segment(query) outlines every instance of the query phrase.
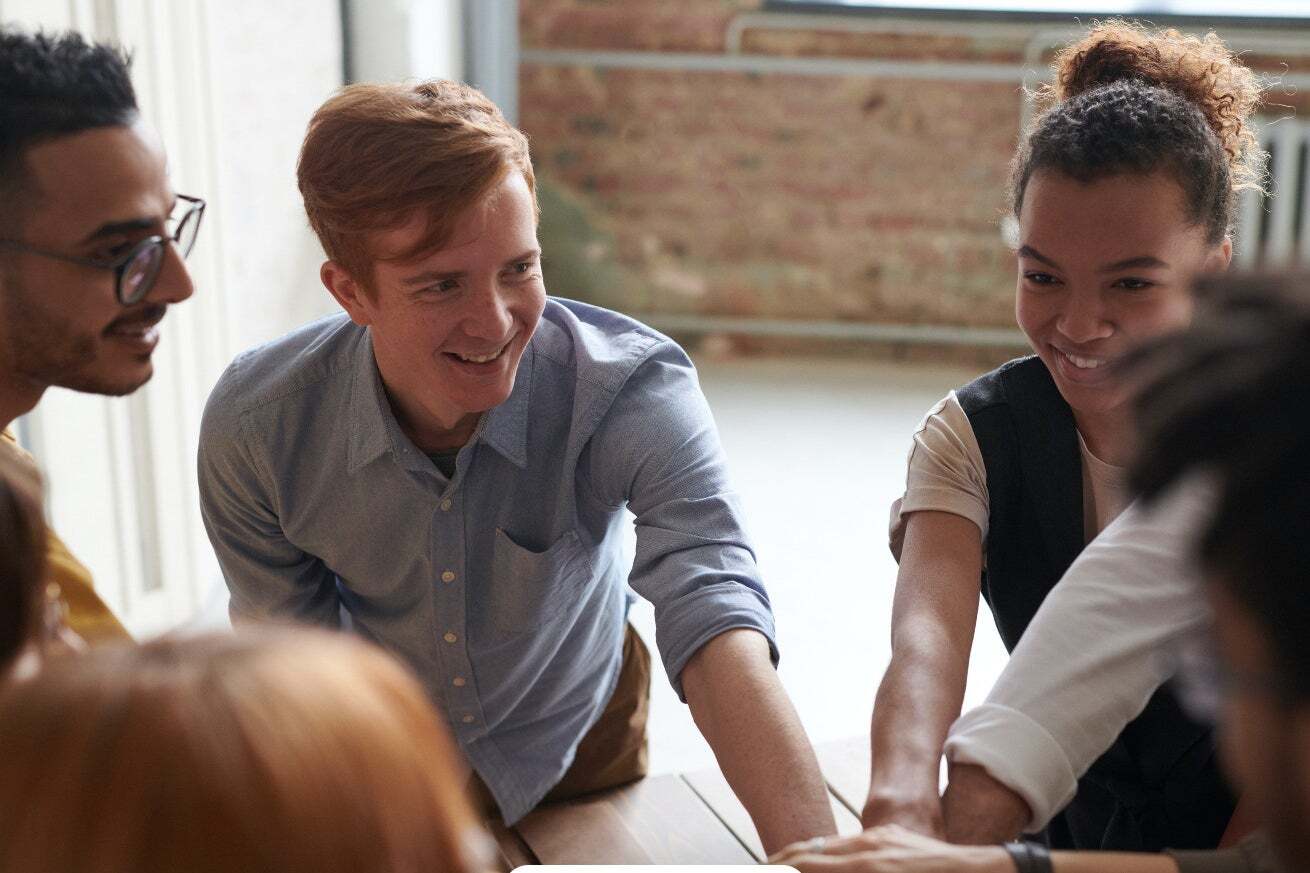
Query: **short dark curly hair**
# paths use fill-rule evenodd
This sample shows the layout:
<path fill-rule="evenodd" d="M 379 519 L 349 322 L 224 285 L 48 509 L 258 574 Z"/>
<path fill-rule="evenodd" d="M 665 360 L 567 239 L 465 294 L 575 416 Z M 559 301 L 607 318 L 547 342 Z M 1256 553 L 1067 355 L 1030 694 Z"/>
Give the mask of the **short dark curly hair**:
<path fill-rule="evenodd" d="M 1250 117 L 1261 100 L 1260 79 L 1240 62 L 1214 33 L 1190 37 L 1173 30 L 1149 31 L 1141 25 L 1115 20 L 1096 25 L 1084 38 L 1064 48 L 1054 60 L 1055 79 L 1038 97 L 1049 106 L 1036 120 L 1016 155 L 1012 170 L 1011 197 L 1014 215 L 1019 216 L 1027 186 L 1035 171 L 1051 169 L 1083 183 L 1123 173 L 1148 174 L 1162 170 L 1171 174 L 1182 190 L 1189 223 L 1205 227 L 1208 243 L 1218 243 L 1231 231 L 1237 191 L 1263 185 L 1265 156 L 1250 126 Z"/>
<path fill-rule="evenodd" d="M 1310 701 L 1310 528 L 1310 286 L 1310 274 L 1211 278 L 1197 292 L 1203 304 L 1191 328 L 1140 349 L 1131 365 L 1143 381 L 1135 403 L 1141 449 L 1131 471 L 1131 484 L 1148 502 L 1191 471 L 1206 471 L 1218 481 L 1214 511 L 1196 545 L 1205 572 L 1253 616 L 1269 638 L 1281 691 L 1291 701 Z"/>
<path fill-rule="evenodd" d="M 23 160 L 28 149 L 43 142 L 93 128 L 128 125 L 136 120 L 139 110 L 130 76 L 131 56 L 116 46 L 86 42 L 78 33 L 29 33 L 9 27 L 0 28 L 0 197 L 7 205 L 1 220 L 11 223 L 21 219 L 23 208 L 29 208 L 40 192 L 34 190 Z"/>

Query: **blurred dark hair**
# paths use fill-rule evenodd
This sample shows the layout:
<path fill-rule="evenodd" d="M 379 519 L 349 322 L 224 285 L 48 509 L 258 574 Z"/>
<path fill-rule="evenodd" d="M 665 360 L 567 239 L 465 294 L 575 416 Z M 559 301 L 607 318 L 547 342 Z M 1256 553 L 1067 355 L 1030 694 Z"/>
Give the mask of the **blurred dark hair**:
<path fill-rule="evenodd" d="M 35 469 L 13 451 L 0 448 L 0 676 L 4 673 L 26 644 L 33 639 L 39 626 L 43 596 L 42 584 L 46 574 L 46 528 L 43 515 L 40 481 Z"/>
<path fill-rule="evenodd" d="M 1190 329 L 1154 342 L 1135 356 L 1134 368 L 1146 378 L 1135 402 L 1142 448 L 1131 472 L 1132 486 L 1149 500 L 1191 471 L 1212 473 L 1218 489 L 1214 513 L 1196 545 L 1206 573 L 1255 616 L 1272 644 L 1280 684 L 1290 699 L 1310 700 L 1310 544 L 1310 274 L 1212 279 L 1198 289 L 1203 305 Z"/>
<path fill-rule="evenodd" d="M 1248 120 L 1261 100 L 1261 82 L 1212 32 L 1202 37 L 1184 35 L 1173 29 L 1153 31 L 1127 21 L 1111 20 L 1095 25 L 1084 38 L 1065 47 L 1054 59 L 1054 81 L 1038 97 L 1049 106 L 1038 116 L 1020 147 L 1012 167 L 1011 206 L 1017 218 L 1032 174 L 1049 168 L 1084 183 L 1123 173 L 1147 175 L 1161 170 L 1169 173 L 1181 188 L 1189 222 L 1205 227 L 1208 243 L 1219 243 L 1230 230 L 1238 190 L 1262 187 L 1265 157 Z"/>
<path fill-rule="evenodd" d="M 86 42 L 77 32 L 53 34 L 39 33 L 31 34 L 9 27 L 0 28 L 0 197 L 5 205 L 3 221 L 13 223 L 15 202 L 22 206 L 20 195 L 31 198 L 40 193 L 31 190 L 23 162 L 26 150 L 45 141 L 99 127 L 128 125 L 134 122 L 138 113 L 135 93 L 130 78 L 130 56 L 117 47 Z"/>

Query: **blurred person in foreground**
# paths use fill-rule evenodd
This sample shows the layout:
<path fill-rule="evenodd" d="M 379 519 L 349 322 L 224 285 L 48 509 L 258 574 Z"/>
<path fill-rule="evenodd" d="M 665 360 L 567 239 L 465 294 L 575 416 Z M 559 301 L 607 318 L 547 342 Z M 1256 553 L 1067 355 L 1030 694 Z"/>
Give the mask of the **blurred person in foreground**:
<path fill-rule="evenodd" d="M 200 440 L 199 471 L 203 516 L 227 582 L 235 622 L 276 616 L 337 628 L 344 613 L 356 630 L 403 657 L 424 684 L 476 772 L 470 786 L 479 806 L 514 823 L 537 805 L 630 782 L 645 775 L 650 661 L 627 617 L 631 589 L 654 603 L 659 647 L 667 672 L 769 849 L 836 829 L 814 753 L 777 674 L 773 617 L 709 410 L 690 360 L 673 341 L 618 313 L 545 294 L 537 232 L 535 180 L 525 139 L 479 91 L 452 82 L 348 86 L 321 106 L 309 124 L 297 171 L 309 219 L 328 256 L 319 277 L 344 310 L 239 356 L 222 376 L 207 405 Z M 636 517 L 636 554 L 630 573 L 621 548 L 627 509 Z"/>
<path fill-rule="evenodd" d="M 165 638 L 139 646 L 105 646 L 90 654 L 50 662 L 32 679 L 10 683 L 0 696 L 0 870 L 52 873 L 290 873 L 475 873 L 492 868 L 492 848 L 466 803 L 458 765 L 447 735 L 416 682 L 392 659 L 371 645 L 339 635 L 269 627 L 184 639 Z"/>
<path fill-rule="evenodd" d="M 1149 855 L 1046 851 L 1038 846 L 954 846 L 896 827 L 877 828 L 850 839 L 794 847 L 776 859 L 810 873 L 908 871 L 1031 871 L 1131 873 L 1288 873 L 1310 869 L 1310 655 L 1304 642 L 1310 635 L 1310 463 L 1310 274 L 1281 279 L 1243 278 L 1215 284 L 1205 296 L 1216 300 L 1190 330 L 1150 345 L 1133 365 L 1147 380 L 1135 403 L 1142 444 L 1131 475 L 1145 510 L 1160 509 L 1183 494 L 1195 506 L 1192 529 L 1182 538 L 1182 550 L 1206 584 L 1193 583 L 1189 597 L 1205 609 L 1207 621 L 1169 641 L 1182 665 L 1180 695 L 1194 709 L 1217 717 L 1224 765 L 1262 829 L 1232 849 Z"/>
<path fill-rule="evenodd" d="M 41 487 L 36 470 L 18 456 L 0 453 L 0 683 L 13 674 L 29 674 L 39 655 L 38 640 L 43 619 L 43 584 L 46 576 L 47 536 L 42 507 Z"/>
<path fill-rule="evenodd" d="M 152 355 L 160 339 L 159 324 L 169 306 L 190 297 L 193 288 L 183 261 L 199 227 L 204 202 L 175 193 L 169 182 L 165 156 L 157 135 L 139 116 L 126 54 L 111 46 L 87 43 L 77 33 L 35 35 L 0 27 L 0 225 L 0 452 L 30 461 L 8 429 L 14 420 L 34 409 L 51 386 L 118 397 L 139 389 L 153 375 Z M 67 606 L 72 629 L 89 641 L 126 638 L 126 631 L 95 593 L 91 576 L 53 533 L 48 533 L 47 577 Z"/>

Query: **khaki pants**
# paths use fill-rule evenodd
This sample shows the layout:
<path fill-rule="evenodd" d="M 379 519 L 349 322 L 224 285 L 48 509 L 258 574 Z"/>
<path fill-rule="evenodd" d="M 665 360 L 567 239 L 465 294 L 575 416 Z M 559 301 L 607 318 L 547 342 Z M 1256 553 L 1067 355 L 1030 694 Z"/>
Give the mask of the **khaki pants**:
<path fill-rule="evenodd" d="M 634 628 L 628 624 L 624 639 L 621 671 L 616 687 L 601 716 L 582 738 L 572 764 L 561 779 L 544 798 L 543 802 L 560 801 L 629 783 L 645 776 L 648 769 L 648 753 L 646 737 L 651 676 L 650 654 Z M 494 797 L 475 771 L 469 779 L 468 792 L 475 809 L 486 816 L 496 815 Z"/>

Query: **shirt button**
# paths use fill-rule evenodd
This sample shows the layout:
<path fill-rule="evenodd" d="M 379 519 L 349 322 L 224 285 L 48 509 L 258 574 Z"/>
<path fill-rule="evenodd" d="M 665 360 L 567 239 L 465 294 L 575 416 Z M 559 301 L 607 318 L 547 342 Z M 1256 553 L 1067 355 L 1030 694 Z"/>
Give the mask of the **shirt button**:
<path fill-rule="evenodd" d="M 452 632 L 449 632 L 444 635 L 443 639 L 448 643 L 452 644 L 456 642 L 457 638 L 456 634 Z"/>
<path fill-rule="evenodd" d="M 470 715 L 466 715 L 460 720 L 465 724 L 470 724 L 475 721 L 474 716 Z"/>
<path fill-rule="evenodd" d="M 454 581 L 457 575 L 451 570 L 447 570 L 442 573 L 441 578 L 443 582 L 450 583 Z"/>
<path fill-rule="evenodd" d="M 459 687 L 463 687 L 466 683 L 465 677 L 458 676 L 453 679 L 454 686 Z"/>
<path fill-rule="evenodd" d="M 440 509 L 444 512 L 449 511 L 452 506 L 452 501 L 449 499 L 443 499 L 440 504 Z"/>

